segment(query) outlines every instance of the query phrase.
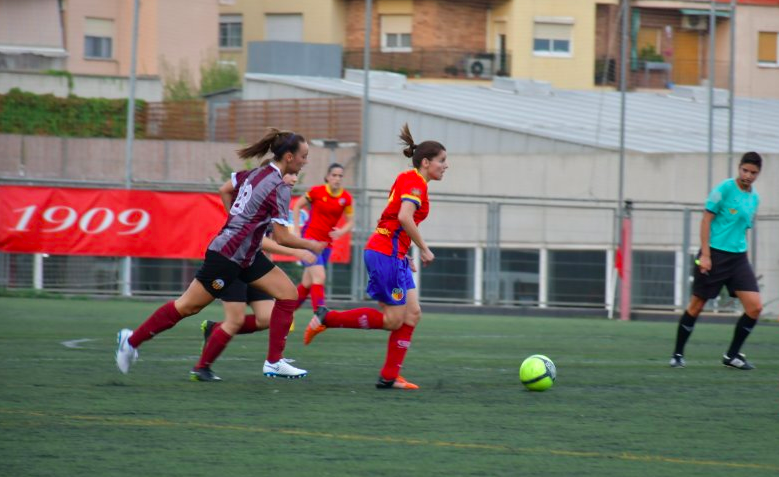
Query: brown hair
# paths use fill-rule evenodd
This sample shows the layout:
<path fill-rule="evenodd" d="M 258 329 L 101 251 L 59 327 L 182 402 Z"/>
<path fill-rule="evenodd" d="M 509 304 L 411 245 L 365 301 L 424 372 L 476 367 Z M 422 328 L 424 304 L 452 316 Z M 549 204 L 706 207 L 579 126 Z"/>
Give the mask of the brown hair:
<path fill-rule="evenodd" d="M 273 154 L 273 160 L 279 161 L 285 153 L 289 152 L 293 154 L 297 152 L 301 143 L 306 141 L 304 137 L 291 131 L 282 131 L 276 128 L 268 128 L 264 137 L 254 144 L 238 150 L 237 152 L 240 158 L 247 159 L 256 157 L 261 158 L 265 156 L 269 151 Z"/>
<path fill-rule="evenodd" d="M 407 157 L 412 158 L 413 167 L 418 169 L 421 165 L 423 159 L 430 160 L 446 149 L 440 142 L 428 140 L 416 145 L 411 135 L 407 122 L 402 128 L 399 136 L 401 140 L 407 147 L 403 149 L 403 154 Z"/>

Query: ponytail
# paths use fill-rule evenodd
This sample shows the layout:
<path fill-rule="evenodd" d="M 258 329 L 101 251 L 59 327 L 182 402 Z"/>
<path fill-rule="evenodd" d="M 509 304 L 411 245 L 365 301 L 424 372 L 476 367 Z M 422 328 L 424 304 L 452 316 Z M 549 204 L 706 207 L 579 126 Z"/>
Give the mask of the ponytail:
<path fill-rule="evenodd" d="M 403 149 L 403 153 L 405 157 L 412 158 L 413 167 L 418 169 L 421 165 L 423 159 L 431 159 L 446 149 L 442 144 L 436 141 L 424 141 L 420 144 L 415 144 L 407 123 L 401 128 L 399 137 L 404 145 L 408 146 Z"/>
<path fill-rule="evenodd" d="M 262 158 L 269 152 L 273 152 L 273 160 L 279 161 L 286 152 L 296 153 L 298 151 L 300 144 L 306 141 L 304 137 L 291 131 L 282 131 L 276 128 L 267 128 L 266 134 L 258 142 L 237 151 L 238 155 L 241 159 L 258 158 Z"/>

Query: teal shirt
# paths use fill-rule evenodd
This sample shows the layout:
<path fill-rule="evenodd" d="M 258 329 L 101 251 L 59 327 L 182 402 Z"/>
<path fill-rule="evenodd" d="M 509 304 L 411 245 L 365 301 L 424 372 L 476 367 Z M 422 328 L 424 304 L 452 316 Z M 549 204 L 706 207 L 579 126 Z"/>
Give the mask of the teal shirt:
<path fill-rule="evenodd" d="M 711 223 L 710 242 L 710 247 L 724 251 L 738 253 L 747 251 L 746 230 L 752 227 L 754 217 L 760 202 L 759 195 L 753 186 L 751 192 L 742 191 L 737 184 L 735 179 L 731 178 L 722 182 L 712 190 L 705 204 L 705 209 L 715 215 Z"/>

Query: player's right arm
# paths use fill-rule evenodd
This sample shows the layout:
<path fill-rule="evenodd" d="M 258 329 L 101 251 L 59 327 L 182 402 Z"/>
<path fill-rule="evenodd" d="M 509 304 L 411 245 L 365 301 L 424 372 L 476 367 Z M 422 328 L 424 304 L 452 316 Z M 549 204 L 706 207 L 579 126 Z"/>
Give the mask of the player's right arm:
<path fill-rule="evenodd" d="M 711 224 L 715 216 L 712 212 L 705 210 L 701 222 L 700 231 L 701 251 L 701 255 L 699 259 L 699 267 L 702 273 L 708 273 L 711 269 L 712 265 L 711 264 L 710 239 L 711 233 Z"/>
<path fill-rule="evenodd" d="M 436 258 L 433 253 L 426 244 L 423 239 L 418 227 L 414 221 L 414 214 L 417 207 L 414 202 L 403 200 L 401 204 L 400 210 L 398 214 L 398 219 L 403 229 L 415 245 L 419 246 L 421 262 L 426 266 Z"/>

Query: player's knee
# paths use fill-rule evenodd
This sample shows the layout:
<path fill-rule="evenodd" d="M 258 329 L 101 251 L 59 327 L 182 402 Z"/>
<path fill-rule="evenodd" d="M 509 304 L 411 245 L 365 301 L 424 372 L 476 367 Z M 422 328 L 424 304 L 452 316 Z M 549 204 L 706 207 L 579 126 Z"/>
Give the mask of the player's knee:
<path fill-rule="evenodd" d="M 416 326 L 421 319 L 422 314 L 421 307 L 417 306 L 416 307 L 410 308 L 406 310 L 405 323 L 411 326 Z"/>
<path fill-rule="evenodd" d="M 206 306 L 204 305 L 195 304 L 189 303 L 185 303 L 181 304 L 177 303 L 176 308 L 179 313 L 182 317 L 186 317 L 194 315 L 199 313 Z"/>
<path fill-rule="evenodd" d="M 759 303 L 753 304 L 746 309 L 745 312 L 748 316 L 754 319 L 758 319 L 761 314 L 763 310 L 763 307 L 762 303 L 758 302 Z"/>
<path fill-rule="evenodd" d="M 403 319 L 403 315 L 395 316 L 391 316 L 384 314 L 384 328 L 393 331 L 399 329 L 403 325 L 404 321 Z"/>

